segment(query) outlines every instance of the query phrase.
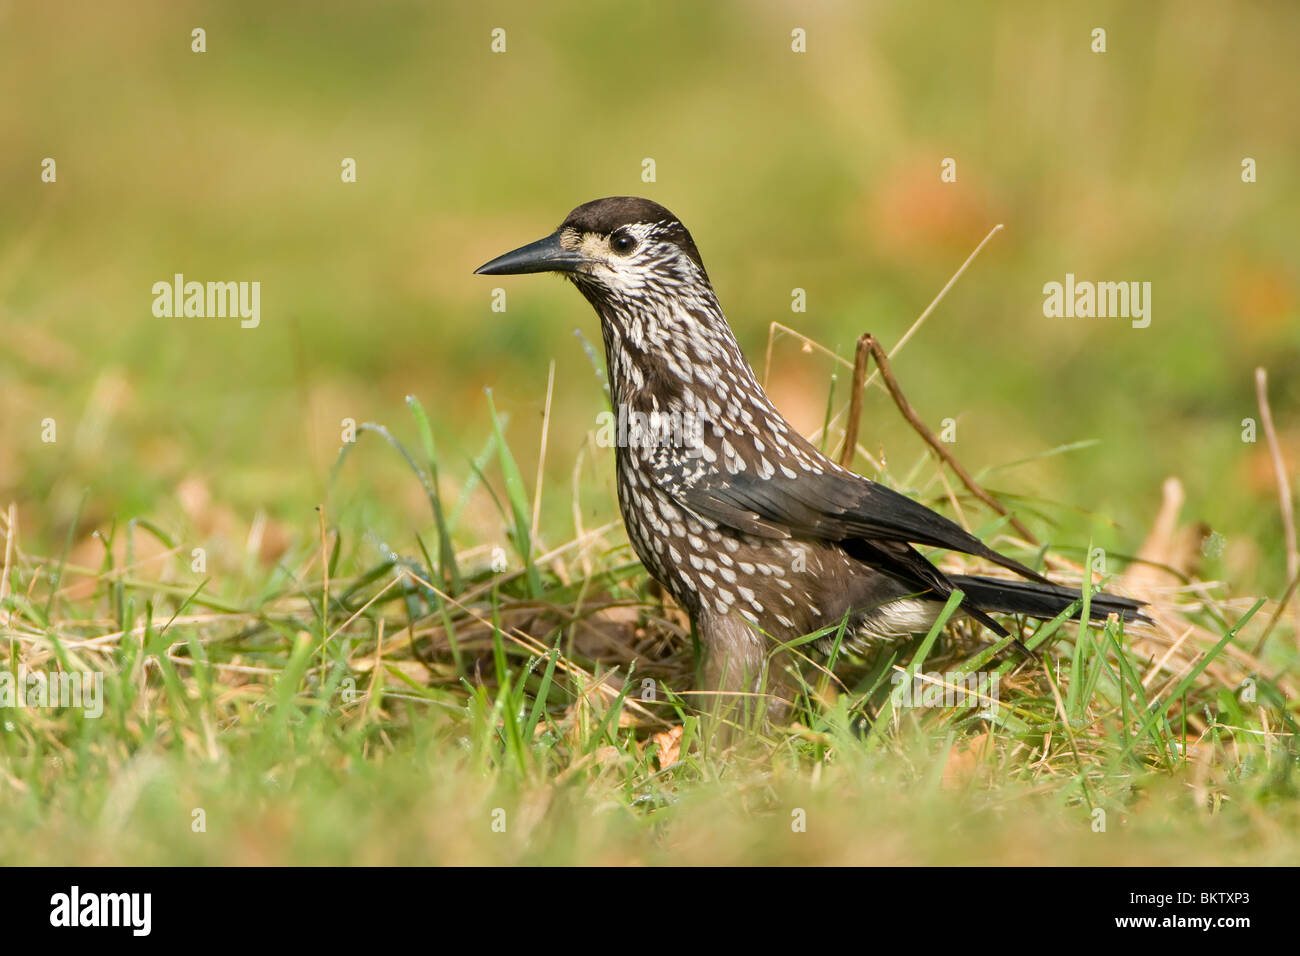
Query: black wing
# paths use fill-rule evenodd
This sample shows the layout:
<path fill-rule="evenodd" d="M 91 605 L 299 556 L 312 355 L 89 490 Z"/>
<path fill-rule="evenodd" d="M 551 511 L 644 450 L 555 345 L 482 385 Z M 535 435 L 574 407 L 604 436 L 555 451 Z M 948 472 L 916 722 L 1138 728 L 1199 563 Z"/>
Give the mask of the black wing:
<path fill-rule="evenodd" d="M 983 557 L 1031 580 L 1048 583 L 1046 578 L 1020 563 L 996 552 L 952 521 L 902 494 L 868 479 L 824 463 L 820 475 L 797 467 L 792 478 L 780 470 L 762 478 L 752 466 L 735 474 L 701 470 L 674 483 L 674 494 L 691 509 L 711 520 L 757 537 L 778 538 L 801 537 L 837 541 L 866 540 L 937 547 Z"/>

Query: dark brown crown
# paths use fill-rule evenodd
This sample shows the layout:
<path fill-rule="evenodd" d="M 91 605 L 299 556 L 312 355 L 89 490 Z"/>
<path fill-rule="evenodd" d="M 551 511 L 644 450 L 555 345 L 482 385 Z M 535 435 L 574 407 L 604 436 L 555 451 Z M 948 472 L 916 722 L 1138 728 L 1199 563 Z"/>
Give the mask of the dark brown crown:
<path fill-rule="evenodd" d="M 637 223 L 660 223 L 660 237 L 675 244 L 704 271 L 702 259 L 689 232 L 676 216 L 660 204 L 640 197 L 619 196 L 599 199 L 579 205 L 566 218 L 560 229 L 576 229 L 580 232 L 609 235 L 622 226 Z"/>

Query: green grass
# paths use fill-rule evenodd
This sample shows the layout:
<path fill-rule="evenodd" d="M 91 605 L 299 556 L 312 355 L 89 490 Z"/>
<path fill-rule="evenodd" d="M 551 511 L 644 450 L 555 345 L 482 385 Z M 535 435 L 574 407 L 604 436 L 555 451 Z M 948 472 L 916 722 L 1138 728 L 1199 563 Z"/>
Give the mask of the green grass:
<path fill-rule="evenodd" d="M 793 722 L 741 736 L 723 750 L 690 702 L 697 657 L 681 616 L 658 602 L 623 547 L 599 549 L 581 573 L 578 542 L 545 560 L 529 537 L 528 498 L 499 421 L 490 438 L 506 501 L 487 492 L 492 477 L 470 463 L 520 549 L 505 570 L 480 566 L 443 548 L 448 530 L 423 409 L 414 399 L 408 431 L 423 445 L 424 466 L 391 431 L 370 425 L 401 454 L 437 519 L 438 542 L 373 562 L 372 548 L 323 520 L 324 538 L 305 527 L 268 575 L 256 572 L 215 595 L 165 529 L 150 529 L 165 550 L 138 564 L 114 565 L 111 539 L 99 569 L 27 552 L 9 535 L 8 669 L 103 671 L 106 697 L 99 719 L 73 710 L 8 708 L 0 746 L 3 863 L 712 863 L 725 862 L 1262 863 L 1294 861 L 1300 848 L 1294 654 L 1283 624 L 1270 636 L 1266 665 L 1249 654 L 1269 615 L 1262 601 L 1159 602 L 1156 629 L 1085 625 L 1061 618 L 1029 626 L 1022 636 L 1044 659 L 1034 666 L 941 620 L 923 639 L 866 661 L 836 651 L 834 673 L 809 656 Z M 996 673 L 1000 687 L 991 717 L 972 706 L 895 707 L 895 671 L 982 675 L 981 694 Z M 1188 635 L 1162 668 L 1152 668 L 1153 653 L 1186 628 Z M 385 446 L 363 441 L 340 456 L 372 460 Z"/>

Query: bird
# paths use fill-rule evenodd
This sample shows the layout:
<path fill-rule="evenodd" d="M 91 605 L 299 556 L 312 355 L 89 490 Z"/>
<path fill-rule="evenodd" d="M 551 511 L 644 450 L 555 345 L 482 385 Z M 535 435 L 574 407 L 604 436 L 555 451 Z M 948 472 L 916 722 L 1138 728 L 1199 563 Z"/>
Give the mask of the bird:
<path fill-rule="evenodd" d="M 649 199 L 618 195 L 578 205 L 551 234 L 493 259 L 474 271 L 485 276 L 558 273 L 576 286 L 600 318 L 612 404 L 621 422 L 615 449 L 617 495 L 629 542 L 643 565 L 690 617 L 705 651 L 705 691 L 774 699 L 768 718 L 789 712 L 790 685 L 772 667 L 775 649 L 822 631 L 814 646 L 824 654 L 837 642 L 861 655 L 929 630 L 956 589 L 964 593 L 957 611 L 1003 638 L 1012 636 L 993 613 L 1051 619 L 1082 599 L 1080 590 L 1060 585 L 991 547 L 950 519 L 895 490 L 843 467 L 822 454 L 775 407 L 740 348 L 691 234 L 673 213 Z M 1013 579 L 946 573 L 925 557 L 918 546 L 975 555 L 1019 576 Z M 1090 596 L 1090 618 L 1144 619 L 1137 600 L 1100 592 Z"/>

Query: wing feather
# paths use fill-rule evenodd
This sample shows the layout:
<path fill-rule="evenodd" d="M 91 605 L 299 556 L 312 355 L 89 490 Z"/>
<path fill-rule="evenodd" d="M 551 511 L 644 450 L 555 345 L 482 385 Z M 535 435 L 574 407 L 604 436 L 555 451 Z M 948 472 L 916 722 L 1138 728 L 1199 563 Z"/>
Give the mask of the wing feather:
<path fill-rule="evenodd" d="M 808 537 L 836 541 L 861 539 L 935 547 L 983 557 L 1026 578 L 1045 583 L 1046 579 L 1022 564 L 995 551 L 954 522 L 910 498 L 866 478 L 845 471 L 797 472 L 793 479 L 779 473 L 761 479 L 750 469 L 736 474 L 704 473 L 680 484 L 677 493 L 685 505 L 713 521 L 759 537 Z"/>

